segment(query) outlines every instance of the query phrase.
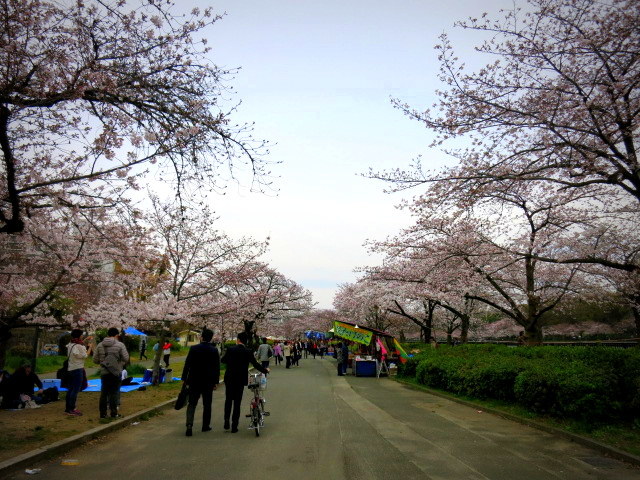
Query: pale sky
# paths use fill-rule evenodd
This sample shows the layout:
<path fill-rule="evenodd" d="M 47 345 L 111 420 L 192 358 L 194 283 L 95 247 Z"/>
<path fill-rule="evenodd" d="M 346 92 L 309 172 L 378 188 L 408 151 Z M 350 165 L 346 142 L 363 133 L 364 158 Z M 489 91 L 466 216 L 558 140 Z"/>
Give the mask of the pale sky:
<path fill-rule="evenodd" d="M 434 46 L 443 31 L 451 32 L 463 55 L 474 58 L 470 45 L 478 39 L 452 27 L 454 21 L 511 6 L 511 1 L 432 0 L 324 0 L 320 3 L 303 0 L 223 0 L 210 4 L 216 13 L 228 14 L 206 33 L 214 63 L 226 68 L 241 67 L 232 84 L 242 105 L 234 120 L 255 122 L 255 137 L 274 142 L 269 159 L 283 163 L 275 167 L 277 195 L 251 194 L 246 188 L 230 185 L 225 196 L 212 196 L 212 206 L 220 218 L 220 227 L 232 236 L 248 235 L 260 239 L 271 236 L 271 248 L 265 260 L 283 273 L 312 291 L 319 308 L 330 308 L 338 284 L 356 280 L 355 267 L 377 263 L 377 259 L 368 256 L 363 244 L 367 239 L 382 239 L 410 223 L 409 215 L 394 208 L 403 199 L 421 193 L 414 191 L 391 195 L 383 193 L 384 184 L 359 176 L 370 167 L 379 170 L 406 166 L 419 154 L 432 169 L 442 164 L 443 154 L 427 148 L 432 137 L 429 131 L 391 106 L 390 97 L 398 97 L 423 110 L 435 101 L 434 91 L 438 88 L 438 65 Z"/>

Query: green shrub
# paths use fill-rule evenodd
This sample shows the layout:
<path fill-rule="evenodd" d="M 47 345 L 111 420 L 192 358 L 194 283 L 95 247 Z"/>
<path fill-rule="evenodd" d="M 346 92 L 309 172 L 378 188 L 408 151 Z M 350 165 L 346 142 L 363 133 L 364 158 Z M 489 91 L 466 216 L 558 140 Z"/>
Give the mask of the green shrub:
<path fill-rule="evenodd" d="M 514 390 L 514 385 L 517 377 L 523 371 L 524 367 L 521 362 L 514 362 L 510 359 L 500 358 L 495 361 L 478 365 L 468 370 L 465 376 L 464 389 L 464 394 L 474 397 L 484 399 L 492 398 L 507 401 L 511 401 L 515 399 Z"/>
<path fill-rule="evenodd" d="M 429 349 L 409 360 L 399 368 L 399 376 L 414 377 L 419 383 L 455 393 L 483 399 L 496 399 L 506 401 L 514 401 L 537 413 L 595 421 L 625 417 L 633 419 L 640 415 L 640 350 L 608 347 L 526 347 L 512 348 L 501 345 L 484 344 Z"/>
<path fill-rule="evenodd" d="M 416 369 L 418 364 L 422 357 L 415 356 L 410 358 L 404 363 L 400 362 L 398 365 L 397 375 L 401 377 L 406 377 L 411 378 L 415 377 L 416 373 Z"/>
<path fill-rule="evenodd" d="M 140 375 L 142 374 L 143 375 L 146 371 L 147 367 L 144 366 L 140 364 L 132 364 L 128 366 L 127 367 L 127 371 L 130 376 Z"/>
<path fill-rule="evenodd" d="M 619 399 L 615 381 L 606 371 L 593 369 L 583 363 L 573 362 L 567 365 L 551 365 L 537 364 L 522 372 L 515 381 L 515 397 L 519 403 L 535 412 L 586 420 L 590 419 L 599 420 L 618 417 L 621 413 L 622 403 Z"/>

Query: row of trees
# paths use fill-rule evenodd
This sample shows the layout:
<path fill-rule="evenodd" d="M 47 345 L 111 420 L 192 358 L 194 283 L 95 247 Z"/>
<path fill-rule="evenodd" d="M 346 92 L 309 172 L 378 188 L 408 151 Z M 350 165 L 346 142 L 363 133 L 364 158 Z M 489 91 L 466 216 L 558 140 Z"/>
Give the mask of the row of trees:
<path fill-rule="evenodd" d="M 250 125 L 233 124 L 230 116 L 237 105 L 227 105 L 232 89 L 227 85 L 234 71 L 221 69 L 210 61 L 205 39 L 199 39 L 200 32 L 220 19 L 209 10 L 178 14 L 170 1 L 141 0 L 130 6 L 118 0 L 88 0 L 81 2 L 61 2 L 42 0 L 6 0 L 0 7 L 0 63 L 3 73 L 0 88 L 0 367 L 12 328 L 31 324 L 94 327 L 109 325 L 133 325 L 159 329 L 177 319 L 212 327 L 223 334 L 237 331 L 241 319 L 257 321 L 263 334 L 272 332 L 312 307 L 311 293 L 260 259 L 269 243 L 249 238 L 233 239 L 216 229 L 216 218 L 204 205 L 208 192 L 221 191 L 230 180 L 249 184 L 259 191 L 271 185 L 266 143 L 253 139 Z M 148 195 L 141 206 L 133 201 L 145 198 L 140 186 L 163 181 L 169 199 Z"/>
<path fill-rule="evenodd" d="M 276 334 L 286 325 L 310 310 L 313 304 L 310 292 L 260 259 L 269 243 L 248 238 L 234 239 L 216 229 L 216 219 L 203 204 L 197 209 L 152 198 L 152 208 L 138 218 L 121 216 L 115 219 L 113 209 L 96 208 L 72 213 L 65 209 L 29 219 L 23 232 L 0 237 L 3 286 L 0 308 L 4 337 L 3 348 L 11 329 L 32 324 L 69 327 L 76 326 L 91 331 L 106 325 L 134 326 L 160 332 L 179 320 L 197 328 L 210 327 L 224 337 L 243 329 L 243 321 L 253 321 L 263 335 Z"/>
<path fill-rule="evenodd" d="M 362 280 L 344 287 L 335 301 L 339 308 L 348 290 L 378 289 L 378 299 L 371 308 L 415 321 L 429 339 L 434 312 L 441 312 L 449 332 L 459 328 L 465 341 L 470 319 L 491 310 L 521 326 L 530 343 L 540 343 L 546 314 L 577 298 L 623 303 L 632 312 L 640 335 L 640 168 L 637 155 L 637 140 L 640 129 L 640 45 L 637 26 L 640 21 L 640 6 L 636 1 L 530 0 L 524 9 L 516 7 L 493 20 L 489 15 L 459 23 L 458 27 L 486 34 L 487 40 L 475 49 L 489 59 L 484 67 L 471 73 L 456 55 L 447 35 L 443 35 L 438 49 L 444 88 L 438 92 L 439 100 L 431 110 L 420 111 L 396 99 L 394 105 L 436 134 L 432 147 L 440 147 L 452 162 L 440 171 L 428 171 L 417 160 L 412 169 L 387 172 L 370 172 L 370 176 L 389 182 L 393 191 L 419 187 L 422 193 L 406 206 L 414 214 L 415 224 L 385 241 L 370 242 L 370 249 L 385 256 L 381 266 L 364 267 Z"/>

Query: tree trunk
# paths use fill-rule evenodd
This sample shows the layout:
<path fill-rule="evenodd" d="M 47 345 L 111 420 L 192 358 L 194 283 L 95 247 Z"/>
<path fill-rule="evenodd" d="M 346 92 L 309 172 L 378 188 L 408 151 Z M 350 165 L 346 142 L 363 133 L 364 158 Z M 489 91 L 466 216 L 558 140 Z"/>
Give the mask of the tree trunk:
<path fill-rule="evenodd" d="M 536 321 L 529 324 L 525 329 L 525 345 L 542 345 L 543 339 L 542 326 Z"/>
<path fill-rule="evenodd" d="M 636 329 L 635 336 L 640 339 L 640 306 L 637 305 L 633 305 L 632 308 L 633 316 L 634 314 L 635 324 Z"/>
<path fill-rule="evenodd" d="M 8 349 L 8 345 L 9 341 L 12 336 L 10 328 L 6 326 L 2 326 L 0 329 L 0 369 L 4 369 L 5 364 L 6 360 L 6 356 Z"/>
<path fill-rule="evenodd" d="M 470 322 L 470 316 L 468 315 L 463 315 L 459 318 L 461 319 L 460 332 L 460 342 L 463 344 L 467 343 L 468 339 L 468 333 Z"/>
<path fill-rule="evenodd" d="M 37 367 L 38 347 L 39 342 L 40 330 L 39 326 L 35 327 L 33 342 L 32 343 L 32 357 L 31 359 L 33 372 L 35 372 Z"/>
<path fill-rule="evenodd" d="M 432 335 L 432 330 L 431 325 L 427 325 L 429 326 L 423 326 L 421 330 L 424 337 L 424 343 L 429 343 L 430 340 Z"/>

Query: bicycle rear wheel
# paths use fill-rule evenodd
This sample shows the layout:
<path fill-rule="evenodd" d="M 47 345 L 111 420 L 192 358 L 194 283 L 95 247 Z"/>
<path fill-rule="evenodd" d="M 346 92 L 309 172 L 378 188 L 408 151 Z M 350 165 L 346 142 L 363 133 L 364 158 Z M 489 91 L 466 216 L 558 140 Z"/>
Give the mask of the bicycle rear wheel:
<path fill-rule="evenodd" d="M 259 406 L 254 406 L 252 409 L 252 422 L 254 427 L 254 431 L 257 438 L 260 434 L 260 416 Z"/>

